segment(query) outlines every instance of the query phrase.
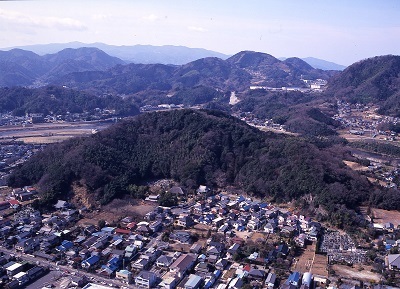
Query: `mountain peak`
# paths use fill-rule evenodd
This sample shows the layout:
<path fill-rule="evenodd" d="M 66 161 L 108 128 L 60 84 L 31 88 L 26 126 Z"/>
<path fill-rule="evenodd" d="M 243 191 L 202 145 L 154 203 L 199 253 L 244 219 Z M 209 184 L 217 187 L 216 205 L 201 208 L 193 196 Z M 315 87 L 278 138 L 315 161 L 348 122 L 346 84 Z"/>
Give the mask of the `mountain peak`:
<path fill-rule="evenodd" d="M 309 64 L 305 61 L 297 57 L 292 57 L 284 60 L 283 62 L 289 65 L 298 69 L 309 70 L 313 70 L 314 68 Z"/>
<path fill-rule="evenodd" d="M 237 65 L 242 68 L 249 67 L 253 67 L 251 68 L 257 67 L 261 65 L 272 65 L 280 62 L 279 60 L 271 55 L 265 53 L 252 51 L 242 51 L 226 59 L 229 63 Z"/>

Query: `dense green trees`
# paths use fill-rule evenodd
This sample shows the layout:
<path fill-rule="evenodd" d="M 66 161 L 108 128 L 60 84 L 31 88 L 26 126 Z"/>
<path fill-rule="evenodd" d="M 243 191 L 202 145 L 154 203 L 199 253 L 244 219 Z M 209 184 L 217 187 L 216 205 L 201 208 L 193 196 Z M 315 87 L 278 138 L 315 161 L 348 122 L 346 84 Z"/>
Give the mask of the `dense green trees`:
<path fill-rule="evenodd" d="M 12 111 L 16 115 L 25 115 L 25 113 L 44 113 L 45 115 L 50 113 L 59 114 L 66 114 L 66 112 L 75 113 L 81 113 L 87 111 L 94 111 L 95 108 L 108 109 L 115 109 L 117 115 L 134 115 L 138 113 L 138 109 L 135 105 L 115 96 L 109 96 L 99 97 L 89 93 L 56 86 L 49 86 L 35 89 L 31 89 L 19 87 L 9 88 L 0 88 L 0 112 Z"/>
<path fill-rule="evenodd" d="M 10 177 L 9 185 L 18 186 L 36 183 L 48 202 L 54 200 L 67 192 L 72 181 L 77 180 L 84 183 L 97 195 L 100 202 L 105 203 L 116 197 L 120 197 L 127 194 L 141 198 L 146 190 L 139 186 L 147 181 L 162 178 L 173 178 L 188 187 L 194 188 L 201 184 L 212 186 L 234 185 L 252 194 L 278 201 L 288 201 L 311 193 L 315 198 L 315 205 L 325 207 L 333 213 L 336 205 L 343 205 L 340 210 L 351 209 L 363 202 L 369 201 L 371 186 L 366 179 L 347 169 L 341 161 L 343 152 L 338 148 L 321 149 L 302 139 L 262 132 L 245 124 L 237 119 L 217 111 L 174 110 L 169 112 L 149 113 L 115 125 L 90 137 L 74 139 L 49 147 L 29 160 Z M 174 200 L 167 194 L 162 194 L 162 202 L 168 206 Z M 339 218 L 338 223 L 348 220 Z"/>
<path fill-rule="evenodd" d="M 301 93 L 297 91 L 289 92 L 277 92 L 261 90 L 251 90 L 241 96 L 242 101 L 232 108 L 233 111 L 250 112 L 260 119 L 271 119 L 276 123 L 285 125 L 288 130 L 294 132 L 309 136 L 336 136 L 334 129 L 340 124 L 316 107 L 321 103 L 321 98 L 315 95 Z"/>
<path fill-rule="evenodd" d="M 390 55 L 378 56 L 360 61 L 351 65 L 342 72 L 329 80 L 327 93 L 325 94 L 347 100 L 354 103 L 373 103 L 380 106 L 378 112 L 384 115 L 400 116 L 400 106 L 399 97 L 400 93 L 399 86 L 400 80 L 399 76 L 400 70 L 400 56 Z"/>

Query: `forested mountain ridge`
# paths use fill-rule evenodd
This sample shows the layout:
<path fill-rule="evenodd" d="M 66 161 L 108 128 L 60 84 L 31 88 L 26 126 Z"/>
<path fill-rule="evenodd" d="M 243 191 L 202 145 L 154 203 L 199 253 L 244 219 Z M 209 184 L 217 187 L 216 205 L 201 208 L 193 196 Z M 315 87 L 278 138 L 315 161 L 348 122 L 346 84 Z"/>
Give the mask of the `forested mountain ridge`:
<path fill-rule="evenodd" d="M 69 113 L 78 113 L 89 112 L 89 115 L 93 114 L 95 109 L 102 109 L 115 110 L 115 115 L 134 115 L 139 113 L 139 109 L 132 103 L 119 97 L 108 95 L 103 97 L 99 97 L 90 93 L 71 89 L 63 87 L 51 86 L 40 87 L 42 88 L 31 89 L 22 87 L 0 88 L 0 113 L 12 112 L 15 116 L 23 116 L 29 113 L 41 113 L 45 115 L 49 114 L 62 115 Z"/>
<path fill-rule="evenodd" d="M 329 80 L 326 94 L 335 97 L 355 103 L 373 103 L 380 106 L 379 112 L 385 115 L 400 116 L 400 56 L 387 55 L 385 56 L 378 56 L 357 62 L 348 67 L 342 72 Z"/>
<path fill-rule="evenodd" d="M 264 53 L 249 51 L 243 51 L 225 60 L 214 57 L 204 58 L 178 66 L 132 64 L 114 67 L 100 74 L 92 72 L 75 73 L 58 78 L 54 83 L 61 85 L 65 85 L 79 89 L 91 89 L 96 88 L 99 92 L 110 91 L 127 94 L 153 89 L 165 92 L 174 91 L 178 89 L 196 86 L 205 86 L 224 91 L 245 91 L 252 85 L 268 86 L 281 88 L 283 86 L 304 86 L 302 78 L 318 79 L 316 78 L 328 79 L 338 71 L 324 71 L 313 68 L 299 58 L 281 61 L 270 55 Z M 164 72 L 159 78 L 151 74 L 142 73 L 145 71 L 152 71 L 155 67 Z"/>
<path fill-rule="evenodd" d="M 343 218 L 347 218 L 353 208 L 372 198 L 372 186 L 365 178 L 350 170 L 342 162 L 343 150 L 322 150 L 302 139 L 262 132 L 233 117 L 214 111 L 175 110 L 167 112 L 147 113 L 113 126 L 90 137 L 72 139 L 68 141 L 50 146 L 44 151 L 35 155 L 13 173 L 9 180 L 11 186 L 21 186 L 36 183 L 41 192 L 42 202 L 46 203 L 60 198 L 69 191 L 72 183 L 76 181 L 93 193 L 101 203 L 107 203 L 112 199 L 129 193 L 129 185 L 161 178 L 172 178 L 189 188 L 195 188 L 200 184 L 218 187 L 233 185 L 251 194 L 277 201 L 301 200 L 302 196 L 311 194 L 315 197 L 312 206 L 323 206 L 331 214 L 336 215 L 335 220 L 343 226 Z M 392 204 L 399 204 L 395 197 Z M 378 189 L 374 194 L 380 194 Z"/>

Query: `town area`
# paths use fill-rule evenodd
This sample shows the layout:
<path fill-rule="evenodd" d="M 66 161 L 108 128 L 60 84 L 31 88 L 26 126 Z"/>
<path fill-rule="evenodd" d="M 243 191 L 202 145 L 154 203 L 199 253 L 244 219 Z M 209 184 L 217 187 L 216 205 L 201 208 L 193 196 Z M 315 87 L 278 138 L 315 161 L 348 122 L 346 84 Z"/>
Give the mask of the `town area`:
<path fill-rule="evenodd" d="M 366 265 L 371 250 L 359 248 L 348 234 L 326 228 L 323 224 L 298 213 L 289 207 L 279 206 L 232 192 L 224 191 L 213 192 L 205 186 L 200 186 L 193 196 L 188 196 L 184 189 L 165 180 L 162 187 L 181 201 L 174 207 L 163 207 L 158 205 L 160 194 L 149 194 L 144 202 L 151 208 L 142 215 L 122 215 L 115 221 L 94 218 L 96 222 L 85 222 L 87 216 L 92 216 L 98 209 L 78 208 L 61 199 L 50 212 L 41 212 L 33 207 L 37 192 L 32 186 L 13 190 L 3 188 L 2 193 L 0 229 L 1 247 L 0 267 L 1 283 L 5 288 L 41 288 L 45 286 L 60 288 L 182 288 L 186 289 L 207 288 L 225 289 L 230 288 L 347 288 L 352 285 L 372 287 L 382 283 L 381 275 L 369 271 L 368 278 L 359 278 L 364 274 L 360 268 Z M 388 223 L 378 229 L 382 232 L 377 247 L 381 246 L 384 254 L 375 253 L 373 262 L 392 273 L 400 265 L 400 256 L 396 250 L 398 245 L 396 239 L 397 227 Z M 337 276 L 340 266 L 353 270 L 357 268 L 351 277 Z M 385 255 L 388 262 L 385 267 L 384 261 Z"/>

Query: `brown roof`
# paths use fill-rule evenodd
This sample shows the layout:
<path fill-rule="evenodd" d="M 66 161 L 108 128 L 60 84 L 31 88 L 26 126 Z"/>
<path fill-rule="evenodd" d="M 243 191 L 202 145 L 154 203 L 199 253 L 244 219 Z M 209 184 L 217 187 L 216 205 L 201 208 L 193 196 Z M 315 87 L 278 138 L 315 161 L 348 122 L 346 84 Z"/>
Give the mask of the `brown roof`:
<path fill-rule="evenodd" d="M 195 258 L 191 255 L 187 254 L 183 254 L 172 264 L 170 268 L 173 269 L 177 269 L 180 271 L 186 270 L 189 266 L 191 264 L 195 261 Z"/>

